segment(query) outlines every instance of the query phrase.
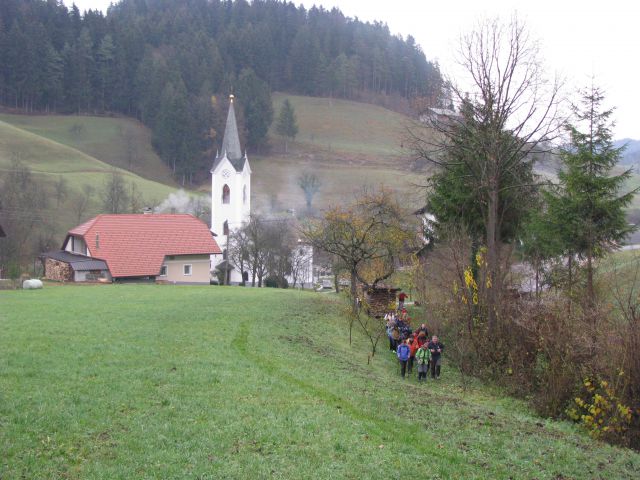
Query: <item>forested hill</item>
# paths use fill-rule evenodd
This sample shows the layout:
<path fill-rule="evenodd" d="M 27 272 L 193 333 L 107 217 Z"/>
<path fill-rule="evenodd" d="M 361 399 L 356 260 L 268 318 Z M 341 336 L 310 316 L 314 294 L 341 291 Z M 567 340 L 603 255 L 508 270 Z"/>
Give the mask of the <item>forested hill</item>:
<path fill-rule="evenodd" d="M 301 94 L 365 100 L 381 103 L 392 100 L 399 104 L 415 98 L 436 99 L 442 90 L 442 79 L 437 65 L 428 61 L 412 37 L 393 36 L 383 23 L 366 23 L 346 17 L 338 9 L 306 8 L 277 0 L 180 0 L 122 0 L 109 8 L 106 15 L 98 11 L 80 12 L 75 6 L 70 9 L 54 0 L 0 0 L 0 104 L 26 111 L 117 113 L 138 117 L 153 130 L 155 148 L 177 174 L 189 175 L 203 169 L 218 142 L 228 93 L 234 92 L 241 103 L 240 121 L 244 124 L 249 148 L 264 142 L 273 115 L 270 93 L 275 90 Z"/>

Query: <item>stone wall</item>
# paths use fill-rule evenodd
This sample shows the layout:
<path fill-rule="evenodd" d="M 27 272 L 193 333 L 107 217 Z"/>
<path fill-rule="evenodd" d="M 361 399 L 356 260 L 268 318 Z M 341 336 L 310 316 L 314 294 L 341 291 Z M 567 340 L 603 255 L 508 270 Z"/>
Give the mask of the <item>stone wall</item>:
<path fill-rule="evenodd" d="M 44 275 L 46 279 L 63 282 L 73 282 L 73 271 L 71 267 L 68 263 L 63 262 L 49 258 L 46 258 L 44 263 L 45 275 Z"/>

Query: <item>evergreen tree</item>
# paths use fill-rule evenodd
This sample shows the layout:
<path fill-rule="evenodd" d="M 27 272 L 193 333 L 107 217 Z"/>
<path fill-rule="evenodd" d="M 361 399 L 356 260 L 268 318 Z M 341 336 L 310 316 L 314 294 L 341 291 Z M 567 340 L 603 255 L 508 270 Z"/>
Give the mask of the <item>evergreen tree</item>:
<path fill-rule="evenodd" d="M 276 132 L 285 139 L 285 153 L 288 153 L 287 143 L 287 139 L 294 140 L 298 132 L 298 127 L 295 114 L 293 107 L 288 99 L 285 99 L 281 108 L 276 125 Z"/>
<path fill-rule="evenodd" d="M 248 132 L 247 143 L 250 147 L 256 147 L 263 143 L 266 139 L 268 131 L 273 119 L 273 108 L 271 96 L 271 92 L 268 85 L 255 74 L 252 69 L 244 69 L 239 76 L 237 84 L 237 98 L 242 106 L 245 120 L 245 125 Z"/>
<path fill-rule="evenodd" d="M 566 128 L 570 136 L 570 145 L 561 152 L 563 165 L 558 175 L 560 186 L 559 191 L 548 196 L 550 219 L 565 243 L 565 248 L 570 257 L 577 253 L 587 260 L 587 303 L 593 303 L 595 296 L 593 281 L 593 260 L 612 248 L 635 229 L 626 221 L 625 210 L 639 188 L 623 194 L 619 193 L 631 175 L 631 168 L 617 175 L 611 175 L 620 160 L 623 148 L 614 148 L 611 130 L 613 124 L 610 119 L 614 109 L 603 109 L 604 92 L 600 89 L 593 86 L 581 92 L 580 103 L 571 107 L 577 124 L 567 123 Z"/>
<path fill-rule="evenodd" d="M 97 71 L 99 79 L 99 97 L 101 109 L 104 112 L 110 104 L 111 93 L 113 86 L 113 71 L 114 53 L 115 47 L 111 35 L 107 34 L 102 39 L 97 54 Z"/>

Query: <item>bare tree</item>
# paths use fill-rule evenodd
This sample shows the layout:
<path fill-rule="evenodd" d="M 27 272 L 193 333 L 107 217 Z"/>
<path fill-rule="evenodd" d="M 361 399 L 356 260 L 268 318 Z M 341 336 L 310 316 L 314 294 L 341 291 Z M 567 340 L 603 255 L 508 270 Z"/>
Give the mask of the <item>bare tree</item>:
<path fill-rule="evenodd" d="M 434 118 L 427 129 L 415 125 L 409 129 L 410 144 L 417 155 L 445 169 L 452 169 L 464 163 L 465 169 L 474 180 L 481 199 L 485 237 L 488 284 L 492 287 L 486 289 L 487 322 L 490 333 L 495 331 L 497 319 L 496 309 L 502 290 L 503 271 L 500 255 L 502 223 L 505 217 L 500 214 L 501 197 L 508 190 L 531 186 L 504 181 L 531 159 L 532 152 L 539 152 L 543 143 L 553 137 L 559 130 L 558 113 L 559 83 L 546 81 L 540 61 L 537 44 L 530 39 L 524 26 L 515 18 L 506 26 L 496 20 L 482 22 L 476 30 L 461 38 L 460 62 L 469 76 L 472 84 L 470 93 L 452 83 L 450 88 L 455 101 L 461 106 L 461 115 L 453 115 L 448 118 Z"/>
<path fill-rule="evenodd" d="M 124 178 L 120 172 L 115 169 L 112 169 L 104 184 L 102 192 L 102 200 L 104 212 L 115 214 L 122 213 L 128 208 L 129 198 Z"/>
<path fill-rule="evenodd" d="M 291 228 L 287 221 L 283 220 L 273 220 L 266 225 L 265 234 L 265 246 L 267 253 L 267 270 L 269 275 L 276 283 L 279 288 L 287 288 L 287 283 L 286 277 L 291 274 L 291 268 L 293 247 L 295 243 L 295 239 Z"/>
<path fill-rule="evenodd" d="M 305 172 L 298 177 L 298 184 L 303 191 L 305 196 L 306 204 L 308 209 L 311 209 L 313 199 L 316 194 L 319 190 L 321 186 L 321 182 L 315 173 Z"/>
<path fill-rule="evenodd" d="M 40 237 L 47 235 L 52 230 L 46 210 L 47 198 L 42 183 L 35 178 L 28 166 L 21 162 L 20 155 L 16 154 L 13 158 L 8 172 L 0 178 L 0 216 L 6 236 L 0 243 L 0 268 L 18 275 L 20 270 L 31 264 L 31 259 L 40 252 L 38 243 Z"/>
<path fill-rule="evenodd" d="M 298 241 L 298 244 L 292 248 L 290 260 L 290 267 L 292 283 L 292 287 L 295 288 L 299 280 L 303 289 L 305 280 L 311 273 L 309 269 L 312 258 L 312 251 Z"/>
<path fill-rule="evenodd" d="M 239 228 L 237 229 L 233 229 L 230 233 L 228 254 L 228 258 L 241 273 L 243 277 L 242 285 L 245 285 L 244 273 L 249 267 L 249 255 L 250 257 L 249 241 L 246 228 Z"/>
<path fill-rule="evenodd" d="M 138 187 L 135 181 L 131 180 L 130 185 L 128 196 L 129 207 L 128 209 L 130 213 L 140 213 L 144 206 L 144 199 L 141 192 Z"/>
<path fill-rule="evenodd" d="M 267 224 L 260 216 L 252 215 L 248 223 L 243 227 L 245 231 L 247 244 L 248 258 L 247 263 L 251 273 L 251 285 L 256 287 L 256 279 L 258 282 L 258 287 L 262 287 L 262 282 L 267 272 L 268 252 L 268 239 Z"/>
<path fill-rule="evenodd" d="M 68 183 L 64 175 L 60 175 L 55 185 L 56 205 L 59 207 L 62 202 L 67 198 L 69 192 Z"/>
<path fill-rule="evenodd" d="M 135 135 L 133 129 L 127 128 L 125 129 L 121 129 L 121 133 L 125 150 L 125 154 L 127 162 L 127 165 L 129 169 L 137 162 L 139 158 L 139 154 L 137 146 L 135 139 Z"/>
<path fill-rule="evenodd" d="M 93 198 L 95 193 L 94 187 L 88 184 L 83 184 L 81 191 L 74 195 L 73 209 L 76 214 L 76 219 L 79 224 L 84 218 L 88 210 L 90 210 L 93 202 Z"/>

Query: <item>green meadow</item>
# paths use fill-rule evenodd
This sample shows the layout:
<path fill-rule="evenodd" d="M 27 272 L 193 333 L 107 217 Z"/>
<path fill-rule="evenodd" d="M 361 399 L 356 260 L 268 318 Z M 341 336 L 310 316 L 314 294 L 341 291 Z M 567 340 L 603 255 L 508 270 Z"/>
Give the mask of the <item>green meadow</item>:
<path fill-rule="evenodd" d="M 84 168 L 88 172 L 112 166 L 134 174 L 149 180 L 172 186 L 176 185 L 170 170 L 161 160 L 151 146 L 151 135 L 149 129 L 134 119 L 121 117 L 105 117 L 70 115 L 6 115 L 0 115 L 0 133 L 7 124 L 36 136 L 29 138 L 12 133 L 15 137 L 14 149 L 19 152 L 33 144 L 26 161 L 42 163 L 46 167 L 45 171 L 52 171 Z M 62 152 L 66 162 L 59 159 L 60 155 L 53 155 L 57 162 L 53 166 L 50 157 L 51 151 Z M 68 147 L 72 150 L 59 148 L 55 144 Z M 47 143 L 44 139 L 49 140 L 54 143 Z"/>
<path fill-rule="evenodd" d="M 332 295 L 288 290 L 137 285 L 79 286 L 48 285 L 41 291 L 0 291 L 0 478 L 102 479 L 195 478 L 204 479 L 289 478 L 567 479 L 637 479 L 640 475 L 640 454 L 593 441 L 572 424 L 536 417 L 523 402 L 474 381 L 465 389 L 445 355 L 442 380 L 425 384 L 400 379 L 393 354 L 383 347 L 369 365 L 367 361 L 367 341 L 357 334 L 350 347 L 339 301 Z"/>

